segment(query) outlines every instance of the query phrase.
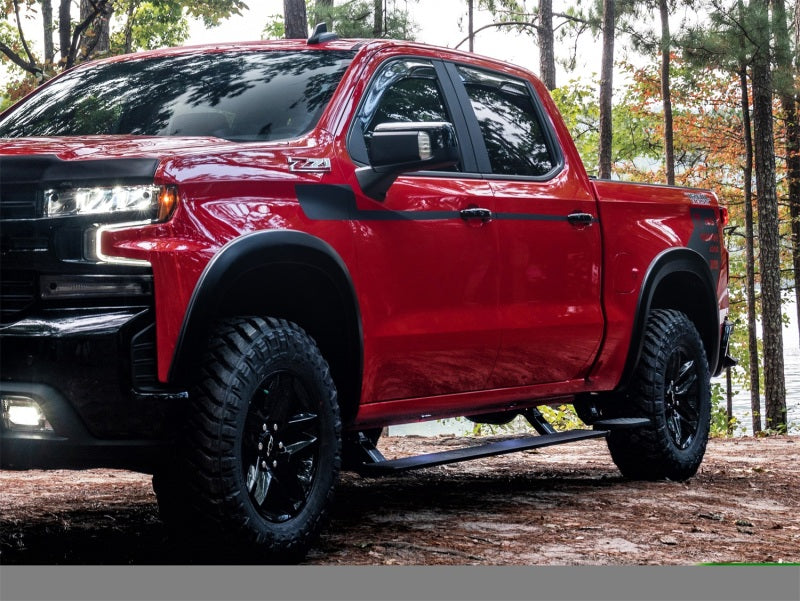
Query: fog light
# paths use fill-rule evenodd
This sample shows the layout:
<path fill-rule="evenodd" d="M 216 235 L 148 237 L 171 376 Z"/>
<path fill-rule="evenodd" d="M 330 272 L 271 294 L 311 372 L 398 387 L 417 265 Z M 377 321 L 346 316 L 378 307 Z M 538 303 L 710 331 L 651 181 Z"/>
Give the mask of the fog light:
<path fill-rule="evenodd" d="M 42 411 L 38 402 L 31 398 L 20 396 L 2 396 L 3 422 L 6 429 L 13 430 L 36 431 L 52 431 L 53 429 Z"/>

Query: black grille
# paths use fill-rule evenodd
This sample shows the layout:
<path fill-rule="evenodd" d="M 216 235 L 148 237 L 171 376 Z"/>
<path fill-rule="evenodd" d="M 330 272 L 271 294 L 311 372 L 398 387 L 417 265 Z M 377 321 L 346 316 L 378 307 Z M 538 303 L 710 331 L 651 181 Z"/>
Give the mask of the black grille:
<path fill-rule="evenodd" d="M 18 318 L 25 310 L 32 306 L 36 298 L 36 272 L 28 271 L 4 270 L 0 271 L 0 322 L 6 323 Z"/>

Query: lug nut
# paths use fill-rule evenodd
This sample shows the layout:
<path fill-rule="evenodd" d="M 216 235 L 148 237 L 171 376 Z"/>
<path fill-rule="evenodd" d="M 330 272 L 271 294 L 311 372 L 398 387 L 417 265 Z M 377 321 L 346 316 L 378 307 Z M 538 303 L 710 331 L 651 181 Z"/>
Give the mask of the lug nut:
<path fill-rule="evenodd" d="M 276 460 L 273 460 L 272 465 L 273 469 L 275 466 L 276 468 L 278 464 Z"/>
<path fill-rule="evenodd" d="M 264 443 L 260 442 L 258 444 L 258 449 L 259 451 L 263 450 L 263 444 Z"/>
<path fill-rule="evenodd" d="M 262 425 L 262 431 L 266 432 L 268 428 L 266 423 Z"/>
<path fill-rule="evenodd" d="M 276 431 L 278 430 L 278 426 L 276 422 L 274 425 L 273 423 L 273 430 Z"/>
<path fill-rule="evenodd" d="M 284 444 L 281 442 L 278 443 L 278 448 L 282 450 L 283 448 L 284 450 Z"/>

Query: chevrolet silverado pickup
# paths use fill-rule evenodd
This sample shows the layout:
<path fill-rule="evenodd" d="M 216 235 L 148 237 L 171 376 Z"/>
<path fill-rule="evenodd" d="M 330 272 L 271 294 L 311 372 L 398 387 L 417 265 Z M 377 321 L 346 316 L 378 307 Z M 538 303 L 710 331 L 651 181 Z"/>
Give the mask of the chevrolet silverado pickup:
<path fill-rule="evenodd" d="M 473 54 L 402 41 L 341 39 L 319 27 L 310 39 L 160 49 L 82 64 L 54 78 L 0 115 L 1 306 L 0 344 L 1 456 L 2 469 L 118 467 L 152 473 L 161 514 L 167 526 L 247 549 L 266 561 L 297 561 L 323 527 L 341 468 L 374 475 L 587 438 L 604 438 L 621 473 L 628 478 L 684 480 L 695 474 L 710 432 L 710 379 L 728 363 L 728 256 L 722 240 L 728 213 L 712 191 L 599 180 L 588 175 L 556 107 L 540 80 L 522 68 Z M 418 457 L 386 460 L 375 445 L 385 426 L 459 416 L 501 425 L 522 414 L 537 434 Z M 571 403 L 588 428 L 556 432 L 536 407 Z"/>

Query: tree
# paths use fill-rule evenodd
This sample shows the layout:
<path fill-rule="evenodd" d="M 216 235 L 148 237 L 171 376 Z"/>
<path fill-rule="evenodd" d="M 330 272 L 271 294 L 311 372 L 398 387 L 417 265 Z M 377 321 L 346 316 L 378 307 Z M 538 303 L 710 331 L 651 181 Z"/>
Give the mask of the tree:
<path fill-rule="evenodd" d="M 764 368 L 766 415 L 766 426 L 771 429 L 786 429 L 786 408 L 781 305 L 780 248 L 778 206 L 776 187 L 776 165 L 774 151 L 773 114 L 772 110 L 773 82 L 771 67 L 771 29 L 769 17 L 769 0 L 751 0 L 750 8 L 753 12 L 754 29 L 749 33 L 754 41 L 754 51 L 752 67 L 754 149 L 759 218 L 758 227 L 760 252 L 762 319 L 764 354 Z"/>
<path fill-rule="evenodd" d="M 658 0 L 660 18 L 661 22 L 661 92 L 664 115 L 664 136 L 665 162 L 667 185 L 675 185 L 675 168 L 674 151 L 673 118 L 671 101 L 670 78 L 671 38 L 669 22 L 669 6 L 667 0 Z"/>
<path fill-rule="evenodd" d="M 284 0 L 284 9 L 285 37 L 288 39 L 304 39 L 308 37 L 308 29 L 305 0 Z"/>
<path fill-rule="evenodd" d="M 798 328 L 800 328 L 800 114 L 800 80 L 794 79 L 800 70 L 800 23 L 795 23 L 795 58 L 792 57 L 791 43 L 784 0 L 773 0 L 773 27 L 775 39 L 775 86 L 784 118 L 783 141 L 786 154 L 785 162 L 788 182 L 787 188 L 791 222 L 795 300 L 797 305 Z M 796 18 L 800 18 L 800 1 L 795 4 Z"/>
<path fill-rule="evenodd" d="M 754 227 L 752 190 L 753 164 L 753 150 L 746 63 L 742 60 L 739 71 L 741 94 L 742 118 L 745 157 L 744 172 L 744 190 L 746 261 L 746 292 L 747 296 L 748 348 L 752 428 L 754 435 L 762 432 L 760 393 L 760 374 L 758 356 L 758 344 L 756 326 L 755 260 L 754 247 Z"/>
<path fill-rule="evenodd" d="M 201 18 L 208 27 L 248 7 L 243 0 L 149 0 L 79 0 L 77 20 L 73 20 L 73 0 L 59 0 L 57 26 L 54 26 L 52 0 L 25 0 L 7 0 L 4 4 L 6 21 L 15 23 L 15 28 L 0 29 L 0 55 L 24 72 L 40 81 L 53 75 L 58 70 L 70 68 L 79 62 L 112 52 L 130 51 L 138 48 L 132 32 L 137 23 L 142 24 L 156 12 L 160 18 L 150 20 L 152 27 L 166 29 L 170 27 L 186 27 L 186 16 Z M 41 7 L 43 24 L 42 35 L 43 57 L 38 57 L 31 51 L 30 36 L 25 30 L 30 12 L 34 11 Z M 113 44 L 115 17 L 118 8 L 125 17 L 126 43 Z M 162 41 L 183 41 L 174 37 L 156 37 Z M 58 33 L 58 47 L 53 42 L 53 31 Z M 146 39 L 145 31 L 141 31 L 139 39 Z"/>
<path fill-rule="evenodd" d="M 612 108 L 614 45 L 616 16 L 615 0 L 603 0 L 602 54 L 601 67 L 600 92 L 599 148 L 599 165 L 598 174 L 601 179 L 609 179 L 611 175 L 612 131 Z"/>
<path fill-rule="evenodd" d="M 537 30 L 537 35 L 540 53 L 539 62 L 539 73 L 542 80 L 546 87 L 550 90 L 554 90 L 556 86 L 555 55 L 554 47 L 555 47 L 553 24 L 553 17 L 552 0 L 539 0 L 539 24 Z"/>
<path fill-rule="evenodd" d="M 387 3 L 382 0 L 352 0 L 337 4 L 329 0 L 316 1 L 306 4 L 312 23 L 326 22 L 329 30 L 347 38 L 367 38 L 380 37 L 404 39 L 413 39 L 415 26 L 410 18 L 407 10 L 398 8 L 395 2 Z M 273 17 L 265 28 L 266 37 L 279 37 L 275 35 L 280 31 L 280 17 Z"/>

